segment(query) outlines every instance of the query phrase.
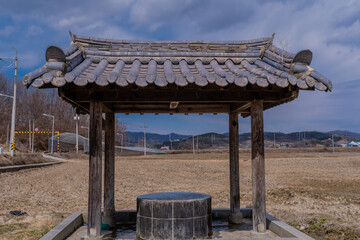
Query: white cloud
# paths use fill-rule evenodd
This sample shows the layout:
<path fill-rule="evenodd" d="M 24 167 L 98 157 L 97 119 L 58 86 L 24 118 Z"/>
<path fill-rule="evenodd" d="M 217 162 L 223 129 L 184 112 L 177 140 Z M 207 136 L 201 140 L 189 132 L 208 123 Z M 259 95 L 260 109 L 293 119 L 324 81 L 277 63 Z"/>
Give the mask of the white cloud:
<path fill-rule="evenodd" d="M 210 0 L 205 2 L 197 0 L 171 1 L 165 0 L 130 0 L 124 1 L 110 0 L 99 2 L 94 0 L 86 1 L 75 1 L 66 0 L 61 4 L 53 4 L 44 0 L 33 0 L 30 5 L 27 1 L 15 0 L 1 5 L 5 7 L 0 10 L 0 14 L 11 16 L 15 21 L 40 22 L 64 36 L 69 29 L 78 34 L 113 38 L 132 39 L 157 38 L 157 35 L 150 35 L 163 29 L 171 34 L 168 38 L 183 39 L 232 40 L 248 39 L 269 36 L 274 32 L 276 33 L 275 44 L 280 39 L 288 39 L 288 49 L 293 52 L 308 48 L 314 52 L 314 60 L 312 65 L 325 75 L 334 80 L 342 79 L 356 79 L 360 74 L 359 62 L 360 48 L 360 1 L 319 0 L 315 1 L 252 1 L 236 0 L 220 1 Z M 42 31 L 48 31 L 36 24 L 30 24 L 28 33 L 41 34 Z M 0 36 L 8 36 L 15 31 L 11 25 L 0 28 Z"/>
<path fill-rule="evenodd" d="M 167 39 L 184 40 L 189 39 L 212 40 L 243 40 L 268 36 L 275 32 L 276 36 L 274 43 L 279 46 L 279 40 L 287 40 L 288 44 L 283 45 L 290 51 L 295 52 L 304 49 L 309 49 L 314 53 L 311 66 L 334 82 L 334 93 L 302 92 L 296 101 L 278 107 L 266 112 L 265 127 L 269 130 L 291 131 L 295 128 L 329 130 L 334 127 L 339 128 L 353 127 L 360 132 L 360 126 L 350 119 L 359 119 L 360 109 L 348 104 L 358 96 L 354 93 L 349 94 L 354 85 L 348 86 L 344 89 L 342 84 L 347 80 L 360 79 L 360 1 L 316 0 L 291 1 L 229 0 L 225 1 L 211 0 L 206 1 L 198 0 L 171 1 L 165 0 L 105 0 L 100 2 L 95 0 L 81 1 L 64 0 L 60 5 L 46 0 L 27 1 L 23 0 L 4 1 L 0 0 L 0 16 L 11 19 L 0 27 L 0 51 L 5 53 L 5 49 L 10 48 L 8 39 L 13 39 L 11 43 L 19 47 L 22 68 L 34 68 L 44 63 L 43 54 L 49 43 L 67 47 L 70 41 L 67 30 L 72 30 L 75 34 L 117 39 Z M 240 129 L 249 129 L 249 120 L 240 120 Z M 208 125 L 215 124 L 216 120 L 208 120 Z M 15 29 L 18 36 L 14 37 Z"/>
<path fill-rule="evenodd" d="M 107 26 L 109 27 L 104 27 L 104 28 L 100 30 L 101 36 L 105 38 L 115 39 L 119 39 L 132 40 L 137 38 L 132 34 L 131 34 L 127 31 L 119 27 L 115 26 Z"/>
<path fill-rule="evenodd" d="M 20 51 L 19 54 L 19 68 L 34 68 L 39 66 L 44 60 L 43 56 L 41 55 L 39 55 L 39 53 L 35 51 Z"/>
<path fill-rule="evenodd" d="M 179 19 L 182 17 L 184 9 L 186 9 L 188 5 L 194 2 L 190 0 L 178 1 L 156 0 L 152 1 L 142 0 L 138 0 L 131 6 L 130 11 L 130 21 L 138 25 L 143 26 L 145 25 L 148 30 L 153 31 L 157 30 L 161 26 L 174 22 L 175 19 Z"/>
<path fill-rule="evenodd" d="M 15 29 L 13 26 L 5 26 L 4 28 L 0 29 L 0 36 L 6 37 L 12 35 L 10 34 L 14 33 Z"/>
<path fill-rule="evenodd" d="M 331 43 L 338 43 L 346 45 L 350 45 L 350 47 L 355 47 L 359 44 L 360 40 L 360 22 L 358 18 L 357 20 L 350 25 L 340 27 L 329 36 L 328 35 L 329 39 L 328 41 L 331 45 Z"/>
<path fill-rule="evenodd" d="M 43 29 L 40 27 L 36 25 L 31 25 L 28 29 L 28 34 L 31 35 L 39 35 L 43 33 Z"/>
<path fill-rule="evenodd" d="M 360 74 L 359 62 L 360 46 L 360 26 L 359 22 L 360 14 L 360 1 L 350 1 L 345 4 L 336 0 L 324 1 L 307 1 L 306 4 L 302 1 L 282 1 L 275 2 L 269 1 L 254 5 L 247 5 L 247 11 L 252 13 L 246 19 L 240 15 L 236 18 L 229 18 L 232 14 L 232 9 L 223 9 L 223 4 L 218 3 L 217 7 L 221 9 L 217 15 L 213 12 L 216 7 L 215 5 L 209 12 L 206 5 L 203 12 L 194 10 L 195 13 L 191 19 L 191 24 L 187 25 L 188 14 L 172 25 L 177 29 L 175 38 L 188 39 L 231 40 L 241 40 L 269 36 L 274 32 L 276 33 L 275 44 L 279 43 L 278 39 L 288 39 L 288 50 L 295 53 L 303 49 L 309 49 L 313 51 L 314 55 L 312 66 L 329 78 L 335 80 L 333 82 L 356 79 Z M 217 17 L 217 23 L 211 16 L 215 14 Z M 234 12 L 238 11 L 237 7 L 233 7 Z M 347 14 L 354 16 L 350 18 Z M 221 27 L 216 28 L 217 24 Z"/>
<path fill-rule="evenodd" d="M 67 17 L 59 20 L 56 24 L 59 27 L 70 27 L 68 26 L 76 25 L 82 23 L 88 19 L 84 16 L 70 16 L 72 17 Z"/>

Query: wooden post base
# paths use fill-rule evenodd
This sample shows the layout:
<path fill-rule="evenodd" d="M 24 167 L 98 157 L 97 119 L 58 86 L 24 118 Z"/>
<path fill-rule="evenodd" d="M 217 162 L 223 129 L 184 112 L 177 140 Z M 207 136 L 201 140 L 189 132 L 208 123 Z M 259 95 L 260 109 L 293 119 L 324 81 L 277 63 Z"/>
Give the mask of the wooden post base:
<path fill-rule="evenodd" d="M 102 217 L 102 223 L 107 224 L 109 224 L 109 227 L 114 227 L 116 226 L 115 219 L 115 215 L 112 213 L 107 213 L 105 211 Z"/>
<path fill-rule="evenodd" d="M 230 224 L 241 224 L 242 222 L 242 216 L 241 212 L 237 213 L 230 213 L 229 216 L 228 220 Z"/>

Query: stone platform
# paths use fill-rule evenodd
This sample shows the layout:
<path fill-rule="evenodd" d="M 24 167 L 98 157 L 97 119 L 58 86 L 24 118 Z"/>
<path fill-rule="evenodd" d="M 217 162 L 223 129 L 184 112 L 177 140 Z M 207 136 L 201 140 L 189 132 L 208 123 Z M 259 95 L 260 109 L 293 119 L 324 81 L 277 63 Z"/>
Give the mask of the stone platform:
<path fill-rule="evenodd" d="M 252 209 L 244 208 L 241 211 L 243 218 L 243 224 L 239 225 L 230 225 L 227 221 L 229 214 L 229 209 L 212 209 L 212 228 L 213 232 L 212 239 L 252 239 L 257 238 L 269 240 L 270 239 L 279 239 L 294 240 L 298 239 L 309 240 L 314 240 L 314 239 L 283 222 L 268 214 L 266 215 L 267 227 L 267 236 L 255 236 L 252 230 Z M 87 221 L 87 212 L 75 213 L 67 218 L 44 236 L 40 240 L 57 240 L 61 239 L 76 240 L 80 240 L 82 236 L 86 235 L 87 230 L 85 225 Z M 136 210 L 123 210 L 121 211 L 117 211 L 115 216 L 116 218 L 117 226 L 112 233 L 103 239 L 136 239 Z"/>

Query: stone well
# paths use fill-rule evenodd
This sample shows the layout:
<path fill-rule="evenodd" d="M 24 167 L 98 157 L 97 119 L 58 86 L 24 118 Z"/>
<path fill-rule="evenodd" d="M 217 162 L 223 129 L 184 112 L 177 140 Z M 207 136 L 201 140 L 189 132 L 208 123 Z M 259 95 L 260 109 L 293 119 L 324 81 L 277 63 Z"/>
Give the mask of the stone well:
<path fill-rule="evenodd" d="M 140 196 L 137 199 L 137 213 L 136 234 L 138 239 L 192 239 L 207 238 L 212 235 L 211 197 L 212 196 L 203 193 L 181 192 L 166 192 L 162 193 L 153 193 Z"/>

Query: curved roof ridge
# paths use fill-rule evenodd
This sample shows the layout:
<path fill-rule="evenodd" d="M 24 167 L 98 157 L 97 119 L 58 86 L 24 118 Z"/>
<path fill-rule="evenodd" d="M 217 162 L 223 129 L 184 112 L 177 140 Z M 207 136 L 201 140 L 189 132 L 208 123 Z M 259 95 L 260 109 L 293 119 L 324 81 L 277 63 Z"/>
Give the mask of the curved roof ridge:
<path fill-rule="evenodd" d="M 155 44 L 159 43 L 163 43 L 172 44 L 170 43 L 179 44 L 187 44 L 185 43 L 192 44 L 251 44 L 262 43 L 265 45 L 269 43 L 269 41 L 271 45 L 273 39 L 273 35 L 268 37 L 260 38 L 249 40 L 236 40 L 238 41 L 231 40 L 217 41 L 195 40 L 122 40 L 102 38 L 94 37 L 80 36 L 73 33 L 69 31 L 72 39 L 74 43 L 84 43 L 88 44 L 92 42 L 95 44 L 100 44 L 107 45 L 114 44 L 141 43 L 147 44 L 151 43 Z"/>

